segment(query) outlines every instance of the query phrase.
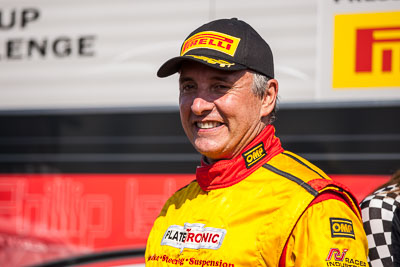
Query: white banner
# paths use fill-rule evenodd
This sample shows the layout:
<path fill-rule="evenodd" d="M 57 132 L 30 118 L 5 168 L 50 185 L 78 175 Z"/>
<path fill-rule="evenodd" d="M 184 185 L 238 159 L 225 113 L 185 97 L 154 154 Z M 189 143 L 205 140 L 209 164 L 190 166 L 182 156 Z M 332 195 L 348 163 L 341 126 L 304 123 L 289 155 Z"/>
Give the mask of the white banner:
<path fill-rule="evenodd" d="M 309 0 L 296 1 L 290 0 L 254 0 L 251 5 L 244 1 L 216 0 L 203 1 L 191 0 L 116 0 L 112 1 L 98 0 L 2 0 L 0 11 L 0 110 L 95 108 L 157 107 L 162 106 L 176 107 L 178 102 L 177 76 L 160 79 L 155 76 L 159 66 L 168 59 L 177 55 L 184 38 L 197 27 L 213 19 L 237 17 L 251 24 L 271 46 L 274 56 L 276 77 L 280 85 L 280 103 L 349 100 L 387 100 L 400 99 L 398 82 L 399 57 L 398 42 L 391 40 L 389 49 L 373 42 L 371 46 L 385 55 L 385 75 L 391 79 L 375 79 L 371 84 L 371 78 L 362 81 L 370 87 L 350 85 L 349 81 L 357 81 L 345 67 L 355 63 L 344 60 L 347 56 L 337 56 L 350 47 L 350 59 L 354 61 L 354 44 L 343 42 L 352 36 L 348 29 L 342 32 L 341 27 L 352 21 L 368 21 L 369 18 L 350 17 L 362 13 L 385 13 L 370 21 L 382 21 L 382 17 L 399 18 L 400 0 L 379 1 Z M 399 23 L 395 21 L 389 25 L 392 29 L 386 32 L 382 30 L 370 34 L 396 34 Z M 375 80 L 385 80 L 389 87 L 375 84 Z M 371 25 L 371 28 L 384 28 L 384 25 Z M 317 13 L 319 17 L 317 46 Z M 314 64 L 317 58 L 317 47 L 319 52 L 318 64 Z M 334 35 L 342 36 L 344 38 L 334 39 Z M 360 25 L 349 24 L 354 28 Z M 333 80 L 334 75 L 340 79 Z"/>
<path fill-rule="evenodd" d="M 0 11 L 0 110 L 92 108 L 177 106 L 178 100 L 177 76 L 161 79 L 156 77 L 157 68 L 166 60 L 179 54 L 181 44 L 190 32 L 199 26 L 213 19 L 237 17 L 251 24 L 267 41 L 271 46 L 274 54 L 276 76 L 280 83 L 280 95 L 281 103 L 313 100 L 315 92 L 315 42 L 317 1 L 313 0 L 294 1 L 290 0 L 253 0 L 250 6 L 246 1 L 214 0 L 205 1 L 189 0 L 172 0 L 168 1 L 154 0 L 116 0 L 112 1 L 98 0 L 2 0 Z"/>
<path fill-rule="evenodd" d="M 28 1 L 12 0 L 3 2 L 0 11 L 0 110 L 20 109 L 73 108 L 149 106 L 177 105 L 177 79 L 156 79 L 156 72 L 159 66 L 179 49 L 181 42 L 194 27 L 207 20 L 207 9 L 198 9 L 193 12 L 194 18 L 189 20 L 187 24 L 176 27 L 168 22 L 170 6 L 169 1 L 130 1 L 126 0 L 98 1 L 59 0 L 55 1 L 41 0 Z M 198 6 L 194 1 L 186 1 L 174 6 L 176 13 Z"/>

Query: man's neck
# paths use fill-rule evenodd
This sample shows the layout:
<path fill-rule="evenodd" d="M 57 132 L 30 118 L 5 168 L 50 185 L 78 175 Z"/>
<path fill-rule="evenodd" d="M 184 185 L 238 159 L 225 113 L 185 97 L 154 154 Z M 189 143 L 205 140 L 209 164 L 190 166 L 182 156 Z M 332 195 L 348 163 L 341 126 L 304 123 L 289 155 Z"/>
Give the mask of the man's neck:
<path fill-rule="evenodd" d="M 207 165 L 213 164 L 214 163 L 218 161 L 219 160 L 216 160 L 209 158 L 205 156 L 203 156 L 202 161 L 203 159 L 203 163 L 205 163 Z"/>

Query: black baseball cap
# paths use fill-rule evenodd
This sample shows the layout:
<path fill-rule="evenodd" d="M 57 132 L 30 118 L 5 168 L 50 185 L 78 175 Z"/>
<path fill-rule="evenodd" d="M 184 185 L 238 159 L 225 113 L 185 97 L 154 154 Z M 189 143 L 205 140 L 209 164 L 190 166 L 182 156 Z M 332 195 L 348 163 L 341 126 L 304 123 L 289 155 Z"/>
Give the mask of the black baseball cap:
<path fill-rule="evenodd" d="M 272 51 L 267 43 L 250 25 L 243 21 L 236 18 L 230 19 L 221 19 L 213 21 L 203 25 L 195 30 L 186 38 L 181 47 L 180 56 L 172 58 L 164 63 L 157 72 L 157 77 L 167 77 L 179 71 L 183 61 L 196 61 L 214 68 L 224 70 L 233 71 L 249 69 L 264 75 L 270 78 L 274 78 L 274 68 Z"/>

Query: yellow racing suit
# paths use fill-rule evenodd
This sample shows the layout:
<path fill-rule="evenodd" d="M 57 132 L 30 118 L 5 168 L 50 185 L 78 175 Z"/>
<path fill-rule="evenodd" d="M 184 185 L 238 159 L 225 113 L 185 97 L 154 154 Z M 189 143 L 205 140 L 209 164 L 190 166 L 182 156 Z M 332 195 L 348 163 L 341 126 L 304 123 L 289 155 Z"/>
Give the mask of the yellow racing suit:
<path fill-rule="evenodd" d="M 154 224 L 148 239 L 146 250 L 146 266 L 309 266 L 367 266 L 367 255 L 368 247 L 357 203 L 345 187 L 338 185 L 319 169 L 304 159 L 290 152 L 283 150 L 273 126 L 269 125 L 245 148 L 239 156 L 230 160 L 222 160 L 210 165 L 204 163 L 196 170 L 196 180 L 175 193 L 166 203 Z"/>

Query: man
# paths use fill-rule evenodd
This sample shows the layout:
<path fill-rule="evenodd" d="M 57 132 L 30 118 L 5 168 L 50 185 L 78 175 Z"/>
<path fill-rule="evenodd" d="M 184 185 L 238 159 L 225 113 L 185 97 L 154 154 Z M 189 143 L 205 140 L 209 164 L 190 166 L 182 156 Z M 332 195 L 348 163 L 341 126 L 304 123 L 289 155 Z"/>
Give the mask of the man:
<path fill-rule="evenodd" d="M 221 19 L 203 25 L 190 34 L 183 44 L 180 56 L 171 59 L 162 65 L 158 72 L 160 78 L 179 72 L 179 102 L 182 125 L 188 138 L 197 151 L 203 155 L 201 164 L 196 171 L 196 180 L 174 194 L 167 202 L 155 222 L 149 237 L 146 250 L 146 266 L 366 266 L 367 256 L 367 243 L 357 203 L 348 191 L 334 182 L 318 168 L 300 157 L 283 149 L 271 123 L 274 118 L 279 84 L 274 78 L 272 53 L 269 46 L 249 24 L 236 19 Z"/>

